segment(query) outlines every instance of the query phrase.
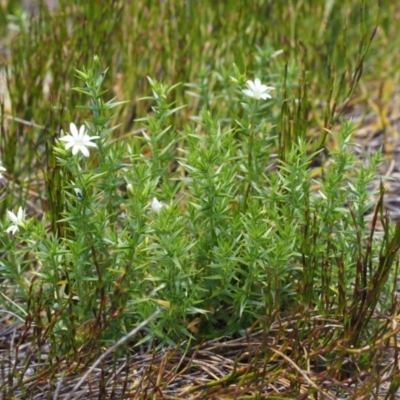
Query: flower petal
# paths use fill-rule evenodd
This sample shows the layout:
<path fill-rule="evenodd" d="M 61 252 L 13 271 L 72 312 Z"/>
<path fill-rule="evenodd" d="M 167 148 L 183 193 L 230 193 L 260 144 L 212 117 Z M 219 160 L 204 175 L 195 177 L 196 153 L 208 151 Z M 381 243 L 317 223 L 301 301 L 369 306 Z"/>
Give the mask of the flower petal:
<path fill-rule="evenodd" d="M 151 203 L 151 207 L 154 212 L 159 213 L 164 205 L 164 204 L 159 201 L 158 200 L 156 197 L 154 197 Z"/>
<path fill-rule="evenodd" d="M 80 149 L 80 145 L 74 144 L 73 143 L 72 154 L 75 155 L 76 155 Z M 71 145 L 72 147 L 72 144 Z"/>
<path fill-rule="evenodd" d="M 93 143 L 89 141 L 88 141 L 84 143 L 84 146 L 97 148 L 97 144 Z"/>
<path fill-rule="evenodd" d="M 69 141 L 65 146 L 66 151 L 67 150 L 70 149 L 73 145 L 74 147 L 74 143 L 73 141 Z"/>
<path fill-rule="evenodd" d="M 74 123 L 70 123 L 70 133 L 71 133 L 73 137 L 77 137 L 78 135 L 78 131 L 76 125 Z"/>
<path fill-rule="evenodd" d="M 19 222 L 23 221 L 25 218 L 25 212 L 21 206 L 20 206 L 17 213 L 17 217 Z"/>
<path fill-rule="evenodd" d="M 9 233 L 15 234 L 18 230 L 19 229 L 17 225 L 12 225 L 6 229 L 6 232 Z"/>
<path fill-rule="evenodd" d="M 11 211 L 8 211 L 7 209 L 7 215 L 8 219 L 14 223 L 17 223 L 18 221 L 18 219 L 16 215 Z"/>
<path fill-rule="evenodd" d="M 252 91 L 248 89 L 244 89 L 242 92 L 247 96 L 249 97 L 253 97 L 254 94 L 253 91 Z"/>
<path fill-rule="evenodd" d="M 70 142 L 74 140 L 74 138 L 72 136 L 68 135 L 66 136 L 64 136 L 59 139 L 61 141 Z"/>
<path fill-rule="evenodd" d="M 79 137 L 82 138 L 84 137 L 86 131 L 85 126 L 86 125 L 81 125 L 80 129 L 79 130 Z"/>
<path fill-rule="evenodd" d="M 88 148 L 82 145 L 81 147 L 80 145 L 80 150 L 82 154 L 86 157 L 89 157 L 90 154 L 88 149 L 86 149 Z"/>

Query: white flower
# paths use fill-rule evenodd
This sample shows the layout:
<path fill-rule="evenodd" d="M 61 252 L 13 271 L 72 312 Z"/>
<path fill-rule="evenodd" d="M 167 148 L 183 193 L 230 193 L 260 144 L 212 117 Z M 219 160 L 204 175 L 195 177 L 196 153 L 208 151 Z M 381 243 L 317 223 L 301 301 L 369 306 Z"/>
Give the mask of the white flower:
<path fill-rule="evenodd" d="M 85 157 L 89 157 L 89 152 L 88 147 L 92 147 L 97 148 L 96 144 L 91 142 L 92 140 L 100 138 L 97 136 L 89 136 L 86 132 L 84 124 L 80 127 L 79 132 L 75 124 L 71 122 L 70 127 L 70 131 L 71 135 L 65 136 L 59 139 L 68 143 L 64 146 L 67 150 L 72 147 L 72 154 L 75 155 L 80 151 Z"/>
<path fill-rule="evenodd" d="M 6 170 L 6 169 L 0 165 L 0 180 L 3 176 L 2 173 L 7 171 Z"/>
<path fill-rule="evenodd" d="M 161 209 L 165 206 L 162 202 L 158 201 L 157 198 L 154 197 L 151 203 L 151 207 L 154 212 L 159 213 Z"/>
<path fill-rule="evenodd" d="M 6 230 L 7 233 L 10 233 L 14 234 L 19 230 L 19 226 L 23 226 L 25 222 L 25 210 L 20 207 L 19 208 L 17 214 L 15 214 L 11 211 L 7 211 L 7 216 L 8 218 L 13 224 L 9 226 Z"/>
<path fill-rule="evenodd" d="M 246 95 L 257 100 L 261 99 L 265 100 L 273 97 L 268 93 L 276 88 L 262 84 L 259 78 L 255 78 L 254 82 L 250 80 L 247 81 L 247 85 L 248 89 L 245 89 L 241 91 Z"/>
<path fill-rule="evenodd" d="M 85 199 L 84 198 L 84 196 L 82 190 L 79 188 L 74 188 L 75 193 L 77 197 L 81 200 Z"/>

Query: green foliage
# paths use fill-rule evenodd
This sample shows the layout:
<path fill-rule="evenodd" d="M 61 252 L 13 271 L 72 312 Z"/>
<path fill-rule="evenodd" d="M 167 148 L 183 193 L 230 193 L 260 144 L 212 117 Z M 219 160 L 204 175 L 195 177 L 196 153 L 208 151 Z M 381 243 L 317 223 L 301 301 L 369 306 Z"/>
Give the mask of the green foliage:
<path fill-rule="evenodd" d="M 35 331 L 37 342 L 50 343 L 50 356 L 63 354 L 78 364 L 121 337 L 159 309 L 163 310 L 136 338 L 136 345 L 153 342 L 160 346 L 197 342 L 225 335 L 242 337 L 250 326 L 261 326 L 267 333 L 280 318 L 293 318 L 298 342 L 307 336 L 313 315 L 344 326 L 340 333 L 311 337 L 310 349 L 332 346 L 323 356 L 339 371 L 349 353 L 386 335 L 372 317 L 392 306 L 400 243 L 400 225 L 393 225 L 383 211 L 383 186 L 373 189 L 383 157 L 380 151 L 362 160 L 354 154 L 354 123 L 344 116 L 356 94 L 365 100 L 370 99 L 364 83 L 377 79 L 376 71 L 385 71 L 386 78 L 397 73 L 392 44 L 397 35 L 388 17 L 395 14 L 389 4 L 373 5 L 363 1 L 316 1 L 195 2 L 105 1 L 61 1 L 51 13 L 40 0 L 36 14 L 27 14 L 17 0 L 0 6 L 0 34 L 5 35 L 0 52 L 9 99 L 0 92 L 0 165 L 5 167 L 6 186 L 0 185 L 0 290 L 3 306 Z M 69 123 L 74 123 L 93 139 L 89 157 L 65 147 L 65 138 L 72 134 Z M 275 87 L 267 100 L 246 96 L 248 79 Z M 18 219 L 17 207 L 26 208 L 26 218 Z M 297 353 L 296 363 L 305 367 L 302 353 Z"/>
<path fill-rule="evenodd" d="M 329 151 L 321 173 L 315 176 L 311 164 L 319 152 L 309 154 L 306 139 L 298 135 L 283 160 L 277 159 L 273 151 L 275 140 L 268 129 L 268 115 L 260 100 L 249 99 L 238 89 L 246 112 L 234 128 L 223 127 L 220 120 L 205 110 L 179 132 L 170 118 L 184 109 L 167 99 L 178 86 L 169 88 L 150 78 L 153 95 L 144 99 L 153 103 L 152 112 L 142 119 L 144 136 L 113 140 L 112 116 L 108 112 L 120 103 L 102 101 L 104 74 L 96 56 L 93 69 L 76 72 L 84 84 L 75 90 L 87 95 L 92 116 L 85 124 L 88 135 L 96 139 L 97 149 L 90 148 L 90 157 L 70 153 L 59 140 L 53 149 L 59 170 L 63 206 L 57 229 L 46 232 L 46 220 L 26 219 L 12 239 L 6 232 L 1 235 L 9 250 L 5 255 L 4 273 L 17 285 L 12 294 L 13 304 L 29 298 L 32 291 L 39 294 L 46 317 L 42 323 L 48 326 L 57 314 L 53 330 L 54 345 L 59 342 L 62 331 L 75 332 L 73 343 L 64 343 L 67 349 L 93 341 L 93 332 L 101 334 L 104 340 L 115 340 L 120 332 L 148 317 L 159 307 L 167 308 L 148 328 L 143 342 L 156 337 L 161 345 L 174 343 L 188 337 L 198 340 L 204 337 L 242 332 L 258 319 L 270 316 L 277 310 L 286 313 L 299 308 L 319 310 L 329 316 L 334 306 L 351 327 L 349 308 L 354 290 L 366 290 L 373 278 L 372 271 L 381 268 L 388 272 L 394 261 L 393 257 L 382 265 L 375 257 L 369 260 L 370 265 L 362 283 L 358 266 L 363 242 L 369 242 L 370 254 L 378 254 L 382 241 L 369 235 L 364 215 L 373 205 L 369 185 L 376 175 L 381 158 L 378 154 L 365 163 L 355 158 L 351 150 L 352 123 L 344 122 L 336 140 L 339 148 Z M 157 197 L 163 200 L 161 208 L 155 208 L 151 201 Z M 379 284 L 384 286 L 391 275 L 386 271 Z M 376 307 L 378 302 L 376 298 L 370 305 Z M 14 312 L 27 313 L 18 308 Z"/>

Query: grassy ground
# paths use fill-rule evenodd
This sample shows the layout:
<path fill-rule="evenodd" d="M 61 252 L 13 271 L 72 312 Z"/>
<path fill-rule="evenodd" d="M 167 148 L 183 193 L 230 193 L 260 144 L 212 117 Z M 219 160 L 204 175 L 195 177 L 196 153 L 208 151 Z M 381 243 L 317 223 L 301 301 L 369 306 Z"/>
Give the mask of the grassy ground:
<path fill-rule="evenodd" d="M 0 392 L 4 398 L 352 398 L 395 398 L 399 382 L 397 343 L 397 276 L 400 227 L 385 215 L 384 183 L 396 191 L 396 184 L 387 179 L 398 171 L 393 161 L 397 145 L 399 62 L 397 55 L 399 17 L 396 5 L 388 1 L 226 1 L 217 3 L 209 1 L 60 1 L 50 12 L 43 1 L 31 13 L 16 0 L 0 2 L 0 162 L 5 170 L 0 181 L 0 267 L 2 312 Z M 71 133 L 70 122 L 84 126 L 95 142 L 88 157 L 72 154 L 60 138 Z M 257 78 L 273 88 L 267 101 L 246 96 L 246 82 Z M 378 140 L 372 155 L 357 151 L 353 141 L 367 149 Z"/>

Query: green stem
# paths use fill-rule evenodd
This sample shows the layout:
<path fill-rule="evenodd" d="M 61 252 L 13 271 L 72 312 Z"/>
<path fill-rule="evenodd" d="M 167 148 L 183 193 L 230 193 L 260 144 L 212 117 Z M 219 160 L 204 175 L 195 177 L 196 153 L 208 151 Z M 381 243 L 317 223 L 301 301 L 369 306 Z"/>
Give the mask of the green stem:
<path fill-rule="evenodd" d="M 245 211 L 247 207 L 247 203 L 251 188 L 253 176 L 253 159 L 254 137 L 254 121 L 257 110 L 257 102 L 254 102 L 251 110 L 249 126 L 248 155 L 248 182 L 243 203 L 243 208 Z"/>

